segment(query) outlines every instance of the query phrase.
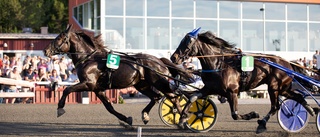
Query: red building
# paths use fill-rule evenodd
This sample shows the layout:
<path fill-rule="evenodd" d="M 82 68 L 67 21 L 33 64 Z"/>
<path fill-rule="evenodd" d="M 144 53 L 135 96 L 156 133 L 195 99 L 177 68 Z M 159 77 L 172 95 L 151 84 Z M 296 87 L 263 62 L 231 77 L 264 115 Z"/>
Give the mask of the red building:
<path fill-rule="evenodd" d="M 42 51 L 50 42 L 56 38 L 58 34 L 48 34 L 47 31 L 47 27 L 43 27 L 42 29 L 42 33 L 32 33 L 28 32 L 24 33 L 0 33 L 0 53 L 1 55 L 5 54 L 9 56 L 17 56 L 34 55 L 38 55 L 42 56 L 43 55 Z"/>

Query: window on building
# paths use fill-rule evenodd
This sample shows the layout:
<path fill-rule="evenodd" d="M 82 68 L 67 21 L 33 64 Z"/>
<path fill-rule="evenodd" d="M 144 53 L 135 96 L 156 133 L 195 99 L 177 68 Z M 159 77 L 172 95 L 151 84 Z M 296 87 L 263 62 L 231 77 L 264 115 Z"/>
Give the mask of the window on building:
<path fill-rule="evenodd" d="M 285 23 L 283 22 L 266 22 L 265 30 L 266 34 L 265 39 L 266 37 L 265 43 L 267 52 L 268 51 L 286 51 L 286 46 L 285 27 Z"/>
<path fill-rule="evenodd" d="M 199 18 L 217 18 L 217 1 L 213 1 L 201 0 L 197 0 L 196 3 L 196 17 Z"/>
<path fill-rule="evenodd" d="M 126 16 L 143 16 L 144 2 L 144 0 L 126 0 Z"/>
<path fill-rule="evenodd" d="M 285 4 L 279 3 L 265 3 L 265 8 L 264 10 L 266 19 L 269 20 L 285 20 Z"/>
<path fill-rule="evenodd" d="M 307 5 L 305 4 L 287 4 L 287 14 L 288 20 L 293 20 L 306 21 L 307 19 Z"/>
<path fill-rule="evenodd" d="M 242 3 L 243 13 L 243 19 L 262 19 L 263 17 L 263 12 L 259 10 L 263 7 L 263 4 L 262 3 L 254 2 L 244 2 Z"/>
<path fill-rule="evenodd" d="M 220 19 L 221 18 L 232 18 L 236 19 L 240 18 L 240 2 L 230 1 L 220 1 L 219 6 Z"/>
<path fill-rule="evenodd" d="M 320 50 L 320 23 L 310 23 L 309 28 L 309 42 L 310 46 L 309 50 L 310 52 L 314 52 L 316 50 Z"/>
<path fill-rule="evenodd" d="M 309 20 L 312 21 L 320 21 L 320 13 L 319 15 L 320 11 L 320 5 L 309 5 Z"/>
<path fill-rule="evenodd" d="M 155 16 L 168 17 L 169 15 L 169 0 L 161 0 L 161 2 L 158 1 L 160 0 L 148 0 L 146 1 L 147 3 L 147 16 Z"/>
<path fill-rule="evenodd" d="M 126 21 L 126 49 L 145 49 L 144 46 L 144 26 L 143 24 L 144 20 L 140 18 L 127 18 Z"/>
<path fill-rule="evenodd" d="M 88 26 L 92 24 L 89 24 L 91 18 L 89 18 L 90 14 L 89 7 L 89 3 L 87 3 L 82 6 L 84 6 L 83 19 L 83 27 L 89 29 L 90 29 L 91 26 Z"/>
<path fill-rule="evenodd" d="M 95 27 L 94 22 L 94 17 L 95 19 L 94 14 L 94 1 L 91 1 L 90 4 L 90 21 L 89 21 L 91 24 L 91 29 L 94 30 L 94 25 Z"/>
<path fill-rule="evenodd" d="M 171 1 L 172 3 L 172 17 L 193 17 L 193 0 L 173 0 Z"/>
<path fill-rule="evenodd" d="M 108 15 L 112 15 L 116 16 L 116 15 L 120 16 L 123 15 L 123 0 L 106 0 L 105 3 L 105 14 Z"/>
<path fill-rule="evenodd" d="M 83 26 L 83 5 L 80 5 L 78 8 L 78 21 L 81 26 Z"/>
<path fill-rule="evenodd" d="M 242 49 L 244 50 L 257 51 L 262 51 L 264 50 L 263 45 L 263 23 L 260 21 L 244 21 L 243 24 L 243 45 Z"/>
<path fill-rule="evenodd" d="M 237 47 L 239 47 L 241 46 L 240 39 L 240 21 L 230 21 L 220 20 L 220 21 L 219 25 L 220 23 L 219 30 L 220 30 L 219 37 L 220 37 L 225 40 L 237 45 Z"/>
<path fill-rule="evenodd" d="M 307 51 L 307 24 L 305 23 L 288 23 L 288 51 Z"/>
<path fill-rule="evenodd" d="M 170 37 L 169 32 L 170 34 L 169 27 L 169 20 L 167 19 L 148 19 L 147 22 L 147 49 L 161 49 L 166 50 L 170 48 L 169 45 L 169 39 Z"/>
<path fill-rule="evenodd" d="M 193 26 L 193 21 L 191 18 L 190 20 L 184 19 L 173 19 L 172 22 L 172 49 L 176 49 L 178 45 L 179 45 L 181 41 L 187 33 L 193 31 L 191 30 L 196 29 Z"/>
<path fill-rule="evenodd" d="M 211 31 L 212 33 L 217 35 L 218 31 L 217 26 L 217 20 L 202 20 L 198 19 L 197 21 L 196 19 L 196 27 L 201 27 L 201 32 L 206 31 Z"/>
<path fill-rule="evenodd" d="M 98 18 L 99 17 L 101 16 L 101 1 L 99 0 L 95 0 L 96 4 L 96 6 L 97 12 L 96 10 L 97 14 L 96 12 Z"/>
<path fill-rule="evenodd" d="M 121 18 L 115 18 L 109 17 L 105 19 L 105 26 L 106 30 L 105 31 L 106 37 L 105 42 L 104 40 L 106 46 L 107 46 L 111 49 L 125 49 L 123 30 L 123 19 Z"/>
<path fill-rule="evenodd" d="M 78 7 L 74 7 L 73 10 L 73 16 L 77 21 L 78 19 Z"/>

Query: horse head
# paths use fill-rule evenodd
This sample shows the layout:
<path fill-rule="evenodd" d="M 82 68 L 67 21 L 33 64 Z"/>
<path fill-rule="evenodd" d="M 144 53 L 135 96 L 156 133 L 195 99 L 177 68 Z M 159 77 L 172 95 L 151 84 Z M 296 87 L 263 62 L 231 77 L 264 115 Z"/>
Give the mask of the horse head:
<path fill-rule="evenodd" d="M 72 27 L 72 24 L 67 26 L 66 30 L 65 30 L 58 35 L 44 50 L 44 55 L 50 57 L 54 55 L 66 53 L 70 50 L 70 31 Z"/>
<path fill-rule="evenodd" d="M 181 64 L 184 60 L 188 59 L 189 56 L 195 56 L 197 53 L 197 49 L 195 45 L 194 47 L 195 42 L 197 41 L 197 37 L 199 32 L 201 28 L 200 27 L 186 34 L 184 38 L 181 41 L 175 52 L 172 54 L 171 58 L 170 58 L 173 63 L 177 64 Z"/>

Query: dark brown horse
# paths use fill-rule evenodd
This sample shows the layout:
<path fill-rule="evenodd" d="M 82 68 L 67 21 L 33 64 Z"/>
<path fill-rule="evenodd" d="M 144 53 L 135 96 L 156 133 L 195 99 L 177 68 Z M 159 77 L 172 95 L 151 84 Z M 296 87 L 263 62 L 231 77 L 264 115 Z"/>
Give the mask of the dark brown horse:
<path fill-rule="evenodd" d="M 242 51 L 235 49 L 233 45 L 222 39 L 215 36 L 209 31 L 198 34 L 201 28 L 198 28 L 189 33 L 184 37 L 174 53 L 171 57 L 172 63 L 180 64 L 190 56 L 198 57 L 199 60 L 205 73 L 202 73 L 202 79 L 206 85 L 199 92 L 194 94 L 184 109 L 180 121 L 180 127 L 183 128 L 183 125 L 187 119 L 187 113 L 191 103 L 201 96 L 206 96 L 212 94 L 217 94 L 226 97 L 230 106 L 232 118 L 235 120 L 243 119 L 248 120 L 252 118 L 257 118 L 259 117 L 257 113 L 253 112 L 243 115 L 238 114 L 238 93 L 242 91 L 247 91 L 256 87 L 262 84 L 268 84 L 268 92 L 270 96 L 271 105 L 271 109 L 267 115 L 262 120 L 258 120 L 258 127 L 256 133 L 260 133 L 266 131 L 266 124 L 270 117 L 270 116 L 274 115 L 279 108 L 279 100 L 278 96 L 281 95 L 295 100 L 303 105 L 311 115 L 314 115 L 314 111 L 300 94 L 295 93 L 290 90 L 291 86 L 292 78 L 282 71 L 276 68 L 255 59 L 254 62 L 254 69 L 250 72 L 244 72 L 240 70 Z M 290 63 L 277 56 L 261 54 L 255 54 L 254 58 L 265 58 L 290 69 L 292 69 Z"/>
<path fill-rule="evenodd" d="M 170 89 L 167 78 L 170 74 L 168 66 L 172 70 L 180 70 L 178 73 L 182 75 L 186 74 L 172 63 L 167 59 L 160 59 L 154 56 L 146 54 L 139 54 L 129 55 L 122 53 L 118 53 L 120 60 L 119 68 L 106 68 L 106 61 L 107 55 L 114 53 L 103 48 L 103 43 L 100 36 L 93 38 L 82 32 L 76 32 L 70 31 L 72 24 L 70 26 L 53 40 L 44 50 L 44 54 L 49 57 L 53 55 L 62 54 L 66 54 L 71 58 L 73 63 L 75 64 L 80 82 L 77 84 L 67 87 L 63 92 L 63 94 L 58 104 L 58 117 L 65 113 L 64 109 L 66 98 L 71 92 L 93 91 L 102 102 L 107 110 L 121 120 L 132 126 L 132 117 L 127 117 L 120 113 L 119 113 L 113 108 L 111 103 L 104 92 L 107 89 L 119 89 L 133 86 L 143 94 L 149 97 L 152 101 L 142 110 L 142 118 L 145 124 L 149 121 L 149 112 L 155 104 L 156 99 L 160 99 L 161 97 L 160 93 L 154 92 L 153 89 L 154 88 L 162 92 L 167 97 L 171 99 L 177 105 L 176 107 L 181 110 L 175 94 L 174 95 Z M 162 63 L 166 60 L 166 64 Z M 112 58 L 113 60 L 118 58 Z"/>

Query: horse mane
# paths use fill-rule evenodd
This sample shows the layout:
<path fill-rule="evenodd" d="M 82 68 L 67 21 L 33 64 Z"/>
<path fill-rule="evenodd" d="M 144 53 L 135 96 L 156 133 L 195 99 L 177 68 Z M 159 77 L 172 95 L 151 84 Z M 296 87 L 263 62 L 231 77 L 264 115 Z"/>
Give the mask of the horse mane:
<path fill-rule="evenodd" d="M 206 31 L 208 32 L 201 33 L 198 35 L 198 39 L 203 42 L 208 44 L 213 45 L 219 48 L 233 48 L 237 45 L 233 44 L 229 43 L 229 42 L 224 40 L 224 39 L 217 37 L 210 31 Z"/>
<path fill-rule="evenodd" d="M 91 46 L 94 48 L 99 49 L 102 51 L 103 51 L 107 52 L 104 46 L 104 43 L 101 37 L 102 35 L 100 34 L 94 37 L 92 37 L 88 35 L 82 31 L 78 31 L 74 33 L 81 37 Z"/>

